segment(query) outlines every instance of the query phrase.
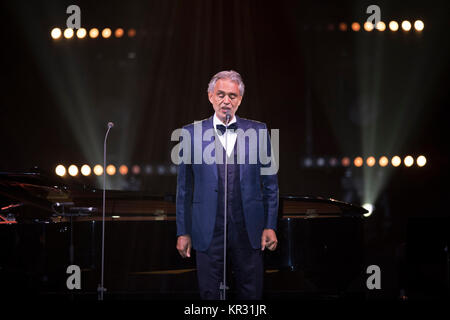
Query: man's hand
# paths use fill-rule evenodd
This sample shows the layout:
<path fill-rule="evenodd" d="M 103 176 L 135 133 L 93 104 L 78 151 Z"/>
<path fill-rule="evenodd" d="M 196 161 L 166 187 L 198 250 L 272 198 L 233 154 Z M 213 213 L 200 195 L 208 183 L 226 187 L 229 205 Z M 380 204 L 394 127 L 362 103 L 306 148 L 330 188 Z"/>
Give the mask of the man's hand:
<path fill-rule="evenodd" d="M 277 245 L 277 238 L 274 230 L 270 229 L 264 229 L 261 239 L 261 250 L 263 250 L 267 247 L 269 250 L 273 251 L 276 249 Z"/>
<path fill-rule="evenodd" d="M 183 258 L 190 257 L 191 245 L 191 237 L 188 235 L 183 235 L 178 237 L 176 247 L 180 254 Z"/>

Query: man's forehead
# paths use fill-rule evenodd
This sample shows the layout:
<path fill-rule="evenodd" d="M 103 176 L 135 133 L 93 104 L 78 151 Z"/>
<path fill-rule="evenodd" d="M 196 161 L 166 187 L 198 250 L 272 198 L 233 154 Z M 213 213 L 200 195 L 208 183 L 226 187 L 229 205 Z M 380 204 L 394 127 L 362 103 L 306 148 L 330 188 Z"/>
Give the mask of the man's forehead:
<path fill-rule="evenodd" d="M 229 79 L 220 79 L 216 82 L 215 87 L 215 91 L 222 91 L 226 92 L 235 93 L 239 94 L 239 86 L 237 82 Z"/>

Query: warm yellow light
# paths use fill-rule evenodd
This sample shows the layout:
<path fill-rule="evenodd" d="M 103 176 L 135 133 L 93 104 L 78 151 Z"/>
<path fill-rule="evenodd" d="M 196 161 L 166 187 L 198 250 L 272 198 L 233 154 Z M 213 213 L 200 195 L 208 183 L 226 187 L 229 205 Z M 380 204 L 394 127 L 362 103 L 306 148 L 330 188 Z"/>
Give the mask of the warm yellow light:
<path fill-rule="evenodd" d="M 342 21 L 339 25 L 339 30 L 342 31 L 347 31 L 347 24 L 343 22 Z"/>
<path fill-rule="evenodd" d="M 106 173 L 109 175 L 114 175 L 116 172 L 116 167 L 113 165 L 111 164 L 107 166 L 106 169 Z"/>
<path fill-rule="evenodd" d="M 62 34 L 62 32 L 60 28 L 53 28 L 51 31 L 51 37 L 56 40 L 60 38 Z"/>
<path fill-rule="evenodd" d="M 425 166 L 427 161 L 425 156 L 422 155 L 418 157 L 416 161 L 418 166 L 421 167 Z"/>
<path fill-rule="evenodd" d="M 360 30 L 360 24 L 356 22 L 355 22 L 353 23 L 352 23 L 351 27 L 353 31 L 357 31 L 356 32 Z"/>
<path fill-rule="evenodd" d="M 379 31 L 385 31 L 386 27 L 386 25 L 383 21 L 379 21 L 376 26 L 376 29 Z"/>
<path fill-rule="evenodd" d="M 74 32 L 73 29 L 69 28 L 68 28 L 64 30 L 64 37 L 67 39 L 69 39 L 73 37 L 74 36 Z"/>
<path fill-rule="evenodd" d="M 86 37 L 87 33 L 87 32 L 85 28 L 81 28 L 77 30 L 76 34 L 79 39 L 82 39 Z"/>
<path fill-rule="evenodd" d="M 122 165 L 119 167 L 119 171 L 121 175 L 126 175 L 128 172 L 128 167 L 126 165 Z"/>
<path fill-rule="evenodd" d="M 406 20 L 402 22 L 401 26 L 404 31 L 410 31 L 411 27 L 411 23 L 408 21 Z"/>
<path fill-rule="evenodd" d="M 111 36 L 112 32 L 110 28 L 106 28 L 102 30 L 102 37 L 105 38 L 109 38 Z"/>
<path fill-rule="evenodd" d="M 374 157 L 372 156 L 368 157 L 368 159 L 367 157 L 366 162 L 369 167 L 373 167 L 375 165 L 376 161 Z"/>
<path fill-rule="evenodd" d="M 81 173 L 85 176 L 89 176 L 91 173 L 91 169 L 89 165 L 86 164 L 82 166 L 81 169 Z"/>
<path fill-rule="evenodd" d="M 119 28 L 115 30 L 115 37 L 117 38 L 121 38 L 124 34 L 124 30 L 121 28 Z"/>
<path fill-rule="evenodd" d="M 365 22 L 364 25 L 364 30 L 369 32 L 373 30 L 374 28 L 374 27 L 373 23 L 369 22 Z"/>
<path fill-rule="evenodd" d="M 404 163 L 406 167 L 411 167 L 414 163 L 414 158 L 411 156 L 406 156 L 404 159 Z"/>
<path fill-rule="evenodd" d="M 354 165 L 357 167 L 361 167 L 363 164 L 363 158 L 361 157 L 356 157 L 354 160 Z"/>
<path fill-rule="evenodd" d="M 132 37 L 131 38 L 135 36 L 136 34 L 136 30 L 132 28 L 128 30 L 128 37 Z"/>
<path fill-rule="evenodd" d="M 75 165 L 70 165 L 68 169 L 68 171 L 69 175 L 74 176 L 78 175 L 78 167 Z"/>
<path fill-rule="evenodd" d="M 419 32 L 423 30 L 424 29 L 424 25 L 423 21 L 419 20 L 418 20 L 414 22 L 414 29 L 415 27 L 416 31 L 420 31 Z"/>
<path fill-rule="evenodd" d="M 380 157 L 379 161 L 379 165 L 382 167 L 384 167 L 388 165 L 389 163 L 389 161 L 387 157 L 385 156 L 381 156 L 383 157 Z"/>
<path fill-rule="evenodd" d="M 343 157 L 345 158 L 342 158 L 341 162 L 344 167 L 348 167 L 350 164 L 350 159 L 347 157 Z"/>
<path fill-rule="evenodd" d="M 95 165 L 93 170 L 95 175 L 99 176 L 103 174 L 103 168 L 102 166 L 97 164 L 98 165 Z"/>
<path fill-rule="evenodd" d="M 56 165 L 55 172 L 57 175 L 62 177 L 63 176 L 66 174 L 66 168 L 62 165 L 58 165 L 57 167 Z"/>
<path fill-rule="evenodd" d="M 97 38 L 99 34 L 99 30 L 96 28 L 92 28 L 91 30 L 90 28 L 89 35 L 92 38 Z"/>
<path fill-rule="evenodd" d="M 397 22 L 396 21 L 392 21 L 389 23 L 389 27 L 391 31 L 397 31 L 399 28 L 399 26 Z"/>
<path fill-rule="evenodd" d="M 401 163 L 401 158 L 399 156 L 395 156 L 391 159 L 391 163 L 394 167 L 398 167 Z"/>

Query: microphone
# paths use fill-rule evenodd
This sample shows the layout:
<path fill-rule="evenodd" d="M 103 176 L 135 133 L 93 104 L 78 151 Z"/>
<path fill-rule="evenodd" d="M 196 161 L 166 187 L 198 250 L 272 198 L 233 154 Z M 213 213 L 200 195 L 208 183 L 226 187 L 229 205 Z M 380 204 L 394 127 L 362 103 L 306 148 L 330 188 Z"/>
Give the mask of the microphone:
<path fill-rule="evenodd" d="M 226 123 L 228 126 L 229 121 L 230 123 L 231 117 L 231 113 L 229 109 L 226 114 Z"/>
<path fill-rule="evenodd" d="M 110 128 L 114 127 L 114 123 L 112 122 L 108 122 L 108 128 Z"/>

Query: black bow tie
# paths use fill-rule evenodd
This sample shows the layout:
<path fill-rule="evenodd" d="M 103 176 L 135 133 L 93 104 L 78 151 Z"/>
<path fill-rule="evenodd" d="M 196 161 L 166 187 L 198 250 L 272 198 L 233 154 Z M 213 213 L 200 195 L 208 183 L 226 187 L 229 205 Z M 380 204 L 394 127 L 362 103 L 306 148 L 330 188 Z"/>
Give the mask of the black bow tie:
<path fill-rule="evenodd" d="M 221 136 L 222 135 L 225 133 L 226 129 L 227 128 L 223 125 L 221 124 L 217 124 L 219 125 L 216 125 L 216 129 L 221 132 Z M 231 124 L 228 127 L 228 129 L 235 130 L 237 129 L 237 123 L 235 122 Z"/>

